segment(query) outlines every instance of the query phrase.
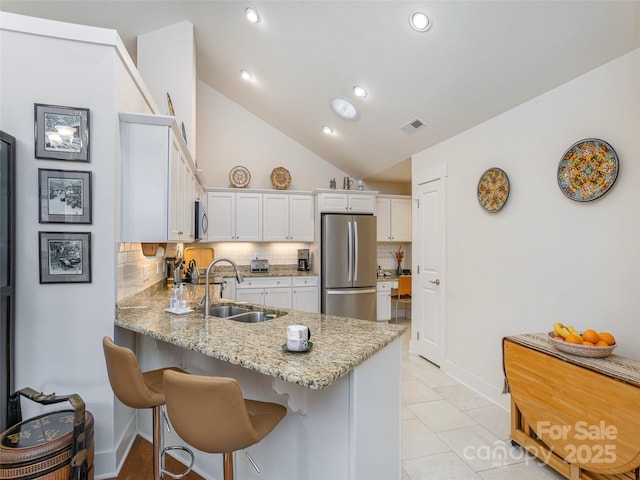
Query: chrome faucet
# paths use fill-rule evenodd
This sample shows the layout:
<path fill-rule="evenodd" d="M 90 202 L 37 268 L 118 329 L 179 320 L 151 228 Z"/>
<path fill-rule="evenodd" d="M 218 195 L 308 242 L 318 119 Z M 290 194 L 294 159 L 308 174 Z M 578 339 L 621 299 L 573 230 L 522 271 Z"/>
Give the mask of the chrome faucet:
<path fill-rule="evenodd" d="M 210 297 L 209 286 L 210 272 L 212 267 L 219 262 L 224 261 L 230 263 L 233 267 L 235 271 L 236 277 L 238 283 L 242 283 L 243 279 L 238 266 L 234 261 L 228 258 L 224 257 L 220 257 L 213 260 L 208 266 L 206 270 L 205 281 L 205 310 L 204 314 L 205 318 L 209 318 L 210 304 Z"/>

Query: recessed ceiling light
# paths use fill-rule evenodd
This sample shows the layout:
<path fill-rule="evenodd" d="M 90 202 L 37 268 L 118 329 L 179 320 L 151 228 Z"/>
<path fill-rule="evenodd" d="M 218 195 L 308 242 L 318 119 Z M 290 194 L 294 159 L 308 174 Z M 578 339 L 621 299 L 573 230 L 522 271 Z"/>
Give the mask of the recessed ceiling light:
<path fill-rule="evenodd" d="M 323 128 L 322 127 L 324 133 L 328 135 L 333 133 L 333 129 L 330 126 L 324 125 Z"/>
<path fill-rule="evenodd" d="M 247 71 L 245 70 L 241 70 L 241 77 L 245 80 L 249 81 L 253 79 L 252 75 Z"/>
<path fill-rule="evenodd" d="M 358 115 L 357 109 L 355 107 L 350 101 L 344 98 L 340 97 L 334 97 L 330 99 L 330 104 L 335 113 L 340 116 L 347 119 L 355 119 Z"/>
<path fill-rule="evenodd" d="M 246 17 L 250 22 L 255 23 L 259 23 L 261 19 L 259 13 L 254 9 L 250 7 L 246 7 L 245 12 Z"/>
<path fill-rule="evenodd" d="M 353 87 L 353 91 L 356 96 L 362 98 L 366 97 L 368 93 L 363 87 L 357 85 Z"/>
<path fill-rule="evenodd" d="M 419 32 L 424 32 L 428 30 L 431 26 L 431 20 L 427 13 L 422 12 L 418 11 L 411 14 L 409 20 L 411 27 L 415 30 Z"/>

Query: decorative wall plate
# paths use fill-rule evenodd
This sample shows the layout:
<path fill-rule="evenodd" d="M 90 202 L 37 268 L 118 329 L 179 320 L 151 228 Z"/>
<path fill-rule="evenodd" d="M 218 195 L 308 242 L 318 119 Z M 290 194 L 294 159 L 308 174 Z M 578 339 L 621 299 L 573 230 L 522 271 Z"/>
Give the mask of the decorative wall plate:
<path fill-rule="evenodd" d="M 291 182 L 291 177 L 290 172 L 286 169 L 282 167 L 276 167 L 271 174 L 271 181 L 274 188 L 281 190 L 285 190 L 290 186 Z"/>
<path fill-rule="evenodd" d="M 243 166 L 236 166 L 231 169 L 229 176 L 230 182 L 234 187 L 242 188 L 245 187 L 249 184 L 251 177 L 249 170 Z"/>
<path fill-rule="evenodd" d="M 507 175 L 501 168 L 493 167 L 484 172 L 481 176 L 477 188 L 477 198 L 482 208 L 488 212 L 494 213 L 500 210 L 506 203 L 510 190 L 509 180 Z"/>
<path fill-rule="evenodd" d="M 172 102 L 171 98 L 169 93 L 167 91 L 167 104 L 170 117 L 171 116 L 175 116 L 174 108 Z"/>
<path fill-rule="evenodd" d="M 563 155 L 559 163 L 557 174 L 558 184 L 563 194 L 572 200 L 583 202 L 592 201 L 604 195 L 613 185 L 617 177 L 619 169 L 619 162 L 617 154 L 611 145 L 600 139 L 591 138 L 581 140 L 572 145 Z"/>

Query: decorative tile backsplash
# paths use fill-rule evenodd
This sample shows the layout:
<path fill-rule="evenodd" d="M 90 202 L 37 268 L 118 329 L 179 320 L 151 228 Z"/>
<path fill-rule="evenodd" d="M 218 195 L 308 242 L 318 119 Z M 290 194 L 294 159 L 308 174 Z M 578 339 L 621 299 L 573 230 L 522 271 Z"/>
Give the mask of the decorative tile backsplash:
<path fill-rule="evenodd" d="M 141 243 L 121 243 L 118 255 L 118 270 L 117 274 L 118 278 L 118 301 L 129 297 L 141 291 L 166 277 L 165 270 L 164 251 L 160 249 L 155 257 L 146 257 L 142 254 Z"/>
<path fill-rule="evenodd" d="M 397 265 L 395 253 L 401 246 L 404 253 L 402 264 L 403 269 L 411 269 L 412 262 L 411 251 L 411 243 L 385 243 L 379 242 L 377 245 L 377 261 L 383 270 L 395 270 Z"/>
<path fill-rule="evenodd" d="M 169 244 L 165 253 L 161 246 L 155 257 L 144 257 L 140 243 L 121 243 L 118 255 L 118 301 L 122 300 L 136 294 L 155 283 L 162 280 L 166 277 L 165 255 L 174 256 L 177 249 L 180 253 L 185 249 L 183 244 Z M 279 243 L 223 242 L 221 243 L 202 243 L 197 246 L 209 246 L 214 248 L 216 257 L 227 257 L 232 259 L 240 265 L 249 265 L 254 258 L 267 259 L 272 265 L 297 265 L 297 249 L 312 248 L 314 244 L 306 243 Z M 395 253 L 401 245 L 405 253 L 402 264 L 403 268 L 411 269 L 411 244 L 387 243 L 377 243 L 377 264 L 385 270 L 395 270 L 396 266 Z M 316 259 L 312 257 L 312 268 L 316 267 Z"/>
<path fill-rule="evenodd" d="M 232 259 L 240 265 L 249 265 L 252 260 L 257 258 L 269 260 L 270 264 L 286 264 L 297 265 L 298 249 L 312 248 L 312 244 L 306 243 L 296 243 L 292 242 L 280 243 L 222 242 L 220 243 L 209 243 L 203 245 L 213 247 L 215 252 L 215 257 L 227 257 Z"/>

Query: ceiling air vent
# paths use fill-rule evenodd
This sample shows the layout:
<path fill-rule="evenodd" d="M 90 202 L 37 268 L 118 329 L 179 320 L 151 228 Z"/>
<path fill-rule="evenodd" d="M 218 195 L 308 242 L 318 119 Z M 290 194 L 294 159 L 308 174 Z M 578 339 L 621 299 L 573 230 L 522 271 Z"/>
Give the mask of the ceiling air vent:
<path fill-rule="evenodd" d="M 415 133 L 414 132 L 421 128 L 425 125 L 423 121 L 417 118 L 415 118 L 400 128 L 406 133 L 409 134 Z"/>

